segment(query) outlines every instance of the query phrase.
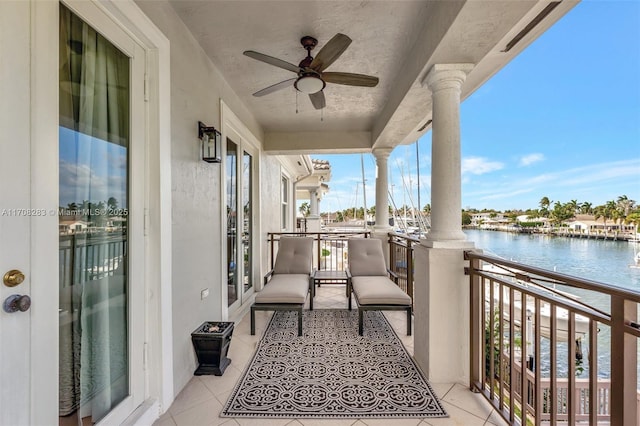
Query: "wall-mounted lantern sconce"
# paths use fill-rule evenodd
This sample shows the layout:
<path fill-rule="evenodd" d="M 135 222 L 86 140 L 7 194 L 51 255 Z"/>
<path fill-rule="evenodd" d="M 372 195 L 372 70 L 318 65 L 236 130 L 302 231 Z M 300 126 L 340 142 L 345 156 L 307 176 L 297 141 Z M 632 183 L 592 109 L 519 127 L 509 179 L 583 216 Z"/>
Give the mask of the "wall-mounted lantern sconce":
<path fill-rule="evenodd" d="M 213 127 L 209 127 L 198 121 L 198 135 L 202 144 L 202 158 L 205 162 L 212 163 L 216 163 L 221 162 L 221 133 Z"/>

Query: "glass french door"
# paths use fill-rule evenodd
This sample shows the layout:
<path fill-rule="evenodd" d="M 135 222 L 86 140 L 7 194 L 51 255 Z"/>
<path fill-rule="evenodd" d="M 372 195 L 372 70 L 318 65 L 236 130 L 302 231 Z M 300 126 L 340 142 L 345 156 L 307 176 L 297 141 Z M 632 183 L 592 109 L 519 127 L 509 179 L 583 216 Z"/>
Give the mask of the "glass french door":
<path fill-rule="evenodd" d="M 226 147 L 226 163 L 227 237 L 227 301 L 228 307 L 232 310 L 243 303 L 254 289 L 254 245 L 253 241 L 254 217 L 254 192 L 253 187 L 255 163 L 254 159 L 255 155 L 252 149 L 237 143 L 232 138 L 227 138 Z"/>
<path fill-rule="evenodd" d="M 139 46 L 124 33 L 107 26 L 100 32 L 68 7 L 61 3 L 59 25 L 59 325 L 59 425 L 107 423 L 119 423 L 141 401 L 143 388 L 141 347 L 143 343 L 143 309 L 135 309 L 143 304 L 144 269 L 143 264 L 143 231 L 140 227 L 143 203 L 140 179 L 132 171 L 132 163 L 143 164 L 144 151 L 139 122 L 143 122 L 144 59 Z M 86 5 L 81 5 L 79 11 L 86 11 Z"/>

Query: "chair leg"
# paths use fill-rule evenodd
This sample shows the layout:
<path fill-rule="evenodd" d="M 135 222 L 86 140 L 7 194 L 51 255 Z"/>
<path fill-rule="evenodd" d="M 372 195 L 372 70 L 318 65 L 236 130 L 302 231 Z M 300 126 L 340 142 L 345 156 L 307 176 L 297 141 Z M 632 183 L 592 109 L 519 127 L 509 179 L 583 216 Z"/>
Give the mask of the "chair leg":
<path fill-rule="evenodd" d="M 313 310 L 313 302 L 315 294 L 315 289 L 314 280 L 312 279 L 310 279 L 309 284 L 310 299 L 309 308 L 311 310 Z"/>
<path fill-rule="evenodd" d="M 358 309 L 359 313 L 358 328 L 358 332 L 360 336 L 363 336 L 363 311 L 362 309 Z"/>
<path fill-rule="evenodd" d="M 412 311 L 411 307 L 408 307 L 407 310 L 407 336 L 411 336 L 412 332 Z"/>
<path fill-rule="evenodd" d="M 301 308 L 297 311 L 298 313 L 298 335 L 299 337 L 302 336 L 302 314 L 303 316 L 302 308 Z"/>
<path fill-rule="evenodd" d="M 250 331 L 251 335 L 255 335 L 255 310 L 253 306 L 251 307 L 250 318 L 250 323 L 251 323 L 250 327 Z"/>
<path fill-rule="evenodd" d="M 352 289 L 351 284 L 349 281 L 347 284 L 347 290 L 348 306 L 348 310 L 351 311 L 352 309 L 352 303 L 351 298 Z"/>

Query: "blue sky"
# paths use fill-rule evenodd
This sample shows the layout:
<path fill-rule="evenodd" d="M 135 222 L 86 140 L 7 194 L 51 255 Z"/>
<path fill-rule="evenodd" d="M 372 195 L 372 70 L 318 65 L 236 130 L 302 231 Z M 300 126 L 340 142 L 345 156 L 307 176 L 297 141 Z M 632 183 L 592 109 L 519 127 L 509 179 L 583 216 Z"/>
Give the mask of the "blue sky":
<path fill-rule="evenodd" d="M 624 195 L 640 203 L 640 1 L 604 1 L 584 0 L 461 104 L 462 166 L 462 208 L 493 208 L 499 210 L 538 208 L 540 199 L 545 196 L 553 201 L 568 202 L 573 199 L 591 202 L 595 206 Z M 348 155 L 315 155 L 311 157 L 329 160 L 333 169 L 330 190 L 320 204 L 321 211 L 333 211 L 363 204 L 362 189 L 361 154 Z M 396 205 L 417 205 L 418 175 L 416 165 L 416 144 L 396 147 L 389 160 L 390 181 Z M 419 139 L 421 206 L 430 202 L 431 131 Z M 363 154 L 368 207 L 375 204 L 375 163 L 372 154 Z"/>
<path fill-rule="evenodd" d="M 106 202 L 110 197 L 114 197 L 118 202 L 118 207 L 127 207 L 127 149 L 120 145 L 106 141 L 59 126 L 59 147 L 60 151 L 59 168 L 59 180 L 60 184 L 59 203 L 60 207 L 66 207 L 71 203 L 81 204 L 85 200 L 96 203 L 100 201 Z"/>

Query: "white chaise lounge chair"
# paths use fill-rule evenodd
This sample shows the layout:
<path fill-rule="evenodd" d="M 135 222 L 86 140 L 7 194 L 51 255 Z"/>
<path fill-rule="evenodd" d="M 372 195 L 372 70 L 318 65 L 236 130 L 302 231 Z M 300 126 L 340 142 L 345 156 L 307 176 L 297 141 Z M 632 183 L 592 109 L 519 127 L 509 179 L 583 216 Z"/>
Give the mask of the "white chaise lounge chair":
<path fill-rule="evenodd" d="M 308 293 L 312 287 L 311 281 L 313 250 L 313 239 L 304 237 L 281 237 L 280 240 L 274 269 L 264 276 L 264 289 L 255 295 L 255 302 L 251 307 L 251 335 L 255 335 L 255 310 L 281 310 L 298 312 L 298 336 L 302 336 L 302 311 Z"/>
<path fill-rule="evenodd" d="M 382 240 L 371 238 L 351 238 L 348 243 L 348 254 L 349 268 L 347 272 L 348 281 L 347 288 L 349 310 L 352 310 L 351 293 L 354 294 L 359 313 L 359 335 L 363 335 L 363 316 L 365 310 L 405 310 L 407 314 L 407 335 L 411 335 L 412 298 L 397 286 L 397 277 L 387 269 L 382 248 Z M 390 275 L 394 276 L 395 282 L 390 279 Z"/>

